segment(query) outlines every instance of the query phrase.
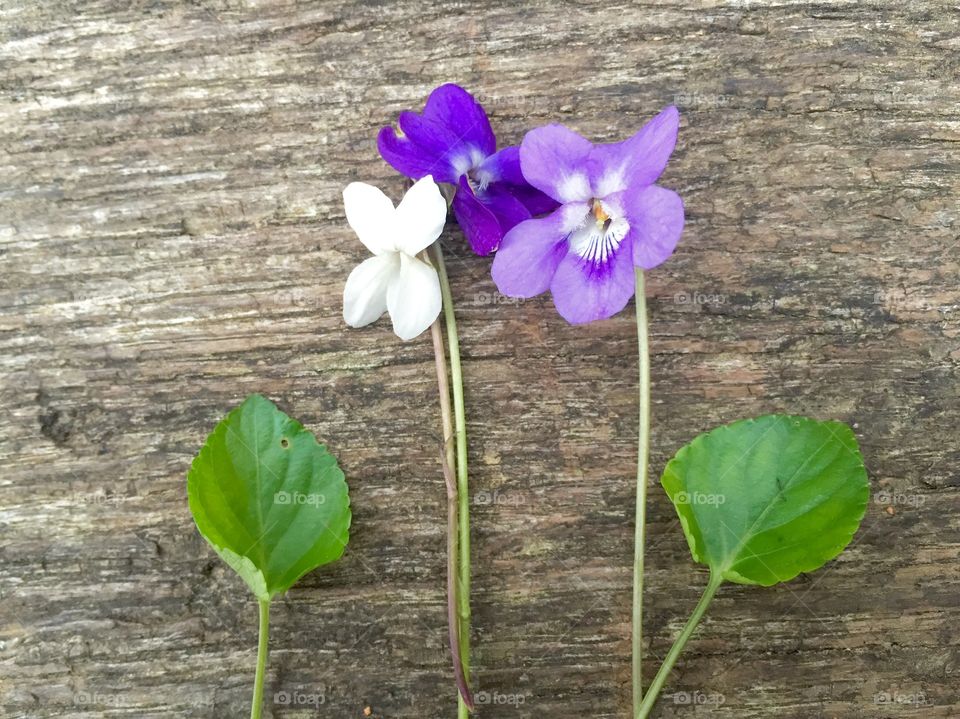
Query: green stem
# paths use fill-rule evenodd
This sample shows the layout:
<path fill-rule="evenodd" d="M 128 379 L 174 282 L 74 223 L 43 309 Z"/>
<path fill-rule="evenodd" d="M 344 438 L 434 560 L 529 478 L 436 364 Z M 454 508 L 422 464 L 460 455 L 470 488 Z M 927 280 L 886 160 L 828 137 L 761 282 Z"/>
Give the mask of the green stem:
<path fill-rule="evenodd" d="M 458 333 L 450 286 L 440 245 L 436 242 L 433 247 L 441 288 L 444 317 L 447 332 L 454 410 L 457 469 L 458 531 L 458 547 L 459 551 L 457 605 L 459 624 L 460 653 L 465 679 L 470 684 L 470 585 L 471 581 L 469 495 L 466 427 L 463 382 Z M 458 697 L 458 719 L 467 719 L 470 711 L 462 696 Z"/>
<path fill-rule="evenodd" d="M 270 600 L 259 599 L 259 637 L 257 663 L 251 713 L 251 719 L 260 719 L 262 710 L 264 678 L 268 653 Z"/>
<path fill-rule="evenodd" d="M 646 719 L 652 709 L 667 678 L 688 641 L 704 615 L 716 592 L 723 582 L 723 578 L 719 574 L 711 573 L 709 582 L 700 600 L 667 655 L 645 696 L 639 708 L 635 713 L 635 719 Z"/>
<path fill-rule="evenodd" d="M 639 425 L 636 494 L 635 540 L 633 578 L 632 643 L 632 692 L 634 713 L 638 713 L 643 696 L 642 685 L 642 616 L 645 526 L 645 514 L 650 435 L 650 368 L 644 274 L 642 269 L 636 268 L 636 316 L 638 343 L 639 385 Z"/>

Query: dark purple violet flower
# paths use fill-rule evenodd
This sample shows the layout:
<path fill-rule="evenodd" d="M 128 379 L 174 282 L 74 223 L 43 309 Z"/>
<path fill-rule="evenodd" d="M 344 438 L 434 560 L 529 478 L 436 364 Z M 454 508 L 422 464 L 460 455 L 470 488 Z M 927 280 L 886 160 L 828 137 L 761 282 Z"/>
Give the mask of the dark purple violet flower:
<path fill-rule="evenodd" d="M 416 180 L 431 174 L 436 182 L 452 184 L 456 189 L 452 204 L 452 209 L 474 252 L 481 256 L 497 250 L 505 233 L 522 221 L 555 208 L 557 203 L 529 185 L 520 171 L 519 148 L 515 146 L 496 150 L 496 140 L 484 109 L 466 90 L 456 84 L 444 84 L 430 94 L 422 114 L 406 111 L 400 113 L 398 121 L 399 133 L 391 126 L 382 128 L 378 136 L 378 148 L 385 161 L 402 174 Z"/>
<path fill-rule="evenodd" d="M 510 296 L 528 298 L 550 290 L 557 310 L 570 323 L 577 324 L 607 318 L 622 310 L 635 292 L 634 267 L 650 269 L 665 261 L 674 251 L 684 226 L 683 200 L 674 192 L 653 184 L 663 172 L 676 141 L 679 119 L 678 110 L 670 105 L 631 138 L 619 143 L 595 145 L 563 125 L 553 124 L 531 130 L 522 141 L 519 154 L 524 179 L 562 205 L 546 217 L 522 221 L 506 234 L 492 265 L 492 276 L 500 292 Z"/>

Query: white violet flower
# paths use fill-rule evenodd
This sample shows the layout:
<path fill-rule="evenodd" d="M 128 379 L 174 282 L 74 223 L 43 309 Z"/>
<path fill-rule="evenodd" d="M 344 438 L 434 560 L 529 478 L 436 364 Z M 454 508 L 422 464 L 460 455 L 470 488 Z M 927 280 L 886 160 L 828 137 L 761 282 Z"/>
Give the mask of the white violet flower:
<path fill-rule="evenodd" d="M 416 182 L 407 192 L 397 207 L 380 189 L 364 183 L 353 182 L 342 191 L 347 221 L 360 240 L 374 255 L 357 266 L 348 277 L 344 290 L 343 320 L 352 327 L 362 327 L 380 318 L 385 311 L 389 312 L 395 333 L 403 340 L 413 339 L 429 328 L 439 314 L 442 304 L 439 278 L 435 268 L 415 256 L 431 245 L 441 234 L 446 219 L 447 204 L 432 176 L 428 175 Z"/>

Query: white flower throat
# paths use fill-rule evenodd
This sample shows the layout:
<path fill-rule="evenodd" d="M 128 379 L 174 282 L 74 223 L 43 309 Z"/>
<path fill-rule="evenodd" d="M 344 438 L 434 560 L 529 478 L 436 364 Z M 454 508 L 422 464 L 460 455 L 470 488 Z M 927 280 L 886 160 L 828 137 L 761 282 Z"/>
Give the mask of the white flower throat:
<path fill-rule="evenodd" d="M 583 225 L 572 232 L 569 238 L 570 246 L 581 258 L 596 265 L 605 264 L 622 242 L 629 229 L 629 225 L 624 217 L 612 217 L 610 208 L 598 199 L 592 199 L 592 210 L 586 215 Z"/>

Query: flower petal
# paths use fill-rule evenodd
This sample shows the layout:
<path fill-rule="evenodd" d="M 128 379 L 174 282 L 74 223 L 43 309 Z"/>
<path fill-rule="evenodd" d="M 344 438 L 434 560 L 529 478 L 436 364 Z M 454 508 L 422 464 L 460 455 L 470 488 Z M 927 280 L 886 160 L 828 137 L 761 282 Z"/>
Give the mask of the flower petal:
<path fill-rule="evenodd" d="M 553 211 L 559 207 L 559 204 L 552 198 L 539 190 L 528 184 L 522 185 L 510 185 L 510 192 L 526 207 L 531 216 L 536 216 L 545 214 Z"/>
<path fill-rule="evenodd" d="M 675 146 L 678 131 L 679 115 L 676 107 L 668 106 L 646 124 L 632 137 L 622 142 L 595 146 L 589 157 L 590 179 L 594 195 L 601 198 L 613 193 L 623 191 L 629 187 L 650 185 L 661 175 Z"/>
<path fill-rule="evenodd" d="M 559 313 L 571 324 L 580 324 L 610 317 L 624 308 L 635 290 L 633 265 L 629 240 L 625 239 L 604 263 L 595 263 L 583 259 L 571 248 L 559 264 L 550 286 L 554 303 Z"/>
<path fill-rule="evenodd" d="M 447 212 L 446 202 L 432 177 L 427 175 L 416 182 L 406 193 L 396 209 L 393 230 L 396 248 L 403 253 L 413 256 L 433 243 L 441 234 L 446 220 Z"/>
<path fill-rule="evenodd" d="M 588 140 L 560 124 L 551 124 L 528 131 L 520 146 L 520 159 L 523 175 L 527 182 L 559 202 L 587 201 L 592 195 L 586 160 L 593 146 Z"/>
<path fill-rule="evenodd" d="M 444 84 L 433 90 L 428 98 L 423 111 L 423 117 L 449 128 L 459 140 L 462 146 L 469 146 L 480 150 L 483 157 L 493 154 L 496 148 L 496 140 L 485 111 L 469 92 L 455 84 Z"/>
<path fill-rule="evenodd" d="M 378 148 L 382 157 L 395 169 L 408 177 L 419 179 L 431 173 L 437 181 L 455 183 L 459 176 L 480 165 L 485 158 L 495 152 L 496 140 L 484 110 L 468 92 L 458 85 L 446 84 L 435 89 L 428 98 L 422 114 L 407 111 L 400 113 L 398 120 L 400 134 L 392 127 L 382 127 L 378 136 Z"/>
<path fill-rule="evenodd" d="M 462 156 L 470 152 L 463 149 L 461 140 L 450 128 L 443 124 L 412 112 L 405 111 L 399 114 L 398 124 L 404 138 L 418 150 L 418 157 L 421 161 L 417 168 L 420 172 L 418 178 L 430 174 L 443 182 L 454 182 L 465 169 L 455 163 L 463 164 Z"/>
<path fill-rule="evenodd" d="M 344 207 L 347 221 L 362 243 L 375 255 L 392 250 L 394 232 L 392 227 L 395 210 L 392 201 L 379 189 L 366 183 L 352 182 L 343 191 Z"/>
<path fill-rule="evenodd" d="M 498 182 L 505 182 L 517 185 L 527 185 L 526 181 L 523 176 L 520 164 L 520 146 L 511 146 L 502 149 L 487 157 L 477 168 L 476 175 L 480 181 L 489 183 Z"/>
<path fill-rule="evenodd" d="M 531 218 L 531 214 L 527 208 L 514 194 L 514 186 L 504 183 L 494 183 L 489 186 L 479 196 L 480 201 L 496 216 L 502 235 L 521 222 Z"/>
<path fill-rule="evenodd" d="M 394 332 L 403 340 L 409 340 L 418 336 L 434 322 L 440 313 L 442 301 L 439 278 L 435 269 L 417 258 L 401 254 L 399 272 L 393 276 L 387 290 L 386 303 L 393 325 Z"/>
<path fill-rule="evenodd" d="M 410 178 L 417 179 L 432 174 L 442 181 L 452 181 L 453 170 L 440 155 L 428 149 L 416 144 L 404 135 L 398 135 L 393 127 L 388 126 L 381 128 L 377 138 L 378 151 L 383 159 L 392 167 L 400 173 Z"/>
<path fill-rule="evenodd" d="M 398 125 L 402 133 L 416 145 L 427 151 L 434 153 L 437 158 L 441 158 L 449 148 L 458 141 L 457 136 L 443 123 L 430 119 L 411 111 L 402 111 L 398 117 Z"/>
<path fill-rule="evenodd" d="M 503 234 L 499 221 L 491 209 L 485 206 L 475 195 L 467 180 L 466 176 L 462 176 L 459 181 L 457 190 L 452 203 L 452 208 L 457 220 L 465 235 L 472 249 L 477 255 L 484 256 L 496 250 L 500 244 Z"/>
<path fill-rule="evenodd" d="M 677 245 L 681 236 L 684 224 L 684 208 L 682 200 L 678 194 L 668 189 L 655 185 L 651 185 L 636 191 L 628 191 L 624 193 L 623 202 L 630 228 L 633 249 L 632 256 L 634 265 L 646 269 L 650 269 L 660 264 L 670 257 Z"/>
<path fill-rule="evenodd" d="M 343 307 L 343 316 L 346 323 L 353 327 L 361 327 L 374 322 L 387 310 L 387 290 L 391 280 L 400 270 L 399 257 L 397 253 L 388 253 L 369 258 L 356 267 L 349 275 L 344 288 Z"/>
<path fill-rule="evenodd" d="M 520 164 L 520 146 L 512 146 L 503 149 L 485 159 L 473 175 L 480 181 L 488 183 L 487 188 L 492 194 L 500 196 L 508 195 L 524 206 L 526 216 L 509 222 L 504 226 L 503 219 L 504 213 L 496 208 L 492 208 L 501 220 L 501 225 L 506 232 L 523 219 L 553 211 L 559 206 L 556 201 L 531 185 L 524 179 Z M 484 203 L 490 206 L 492 203 L 486 199 L 487 193 L 482 193 Z M 513 213 L 518 217 L 518 210 L 514 207 Z"/>
<path fill-rule="evenodd" d="M 500 292 L 507 296 L 529 298 L 548 290 L 557 267 L 568 251 L 566 237 L 576 226 L 578 216 L 581 223 L 586 216 L 588 209 L 586 204 L 579 203 L 562 207 L 546 217 L 524 221 L 506 233 L 491 267 L 492 277 Z"/>

